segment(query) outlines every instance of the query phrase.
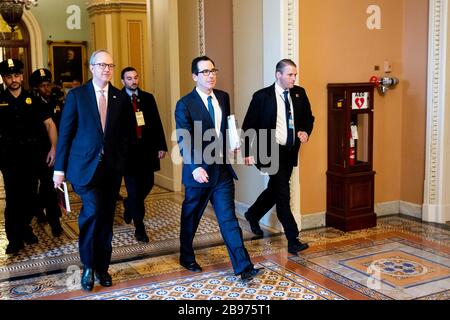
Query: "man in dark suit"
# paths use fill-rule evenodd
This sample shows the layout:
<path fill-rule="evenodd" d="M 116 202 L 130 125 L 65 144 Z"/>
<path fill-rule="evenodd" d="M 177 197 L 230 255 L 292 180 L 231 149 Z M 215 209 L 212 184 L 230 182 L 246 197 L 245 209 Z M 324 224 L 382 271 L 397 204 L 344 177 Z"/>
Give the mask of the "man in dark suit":
<path fill-rule="evenodd" d="M 253 233 L 262 236 L 263 232 L 258 222 L 272 207 L 276 205 L 277 216 L 283 226 L 288 243 L 288 252 L 294 254 L 308 248 L 307 243 L 301 243 L 298 239 L 299 231 L 290 207 L 290 188 L 289 183 L 293 168 L 298 162 L 298 153 L 301 144 L 307 143 L 313 127 L 314 119 L 308 98 L 304 89 L 295 85 L 297 70 L 295 63 L 288 59 L 282 59 L 276 66 L 276 82 L 272 85 L 258 91 L 254 94 L 244 120 L 242 128 L 247 138 L 252 142 L 250 148 L 248 143 L 245 144 L 244 159 L 246 166 L 255 164 L 258 169 L 269 174 L 270 178 L 267 187 L 245 214 Z"/>
<path fill-rule="evenodd" d="M 227 161 L 226 138 L 227 118 L 230 114 L 230 107 L 229 96 L 226 92 L 215 89 L 217 70 L 213 61 L 205 56 L 194 58 L 191 66 L 192 76 L 197 85 L 193 91 L 180 99 L 176 104 L 175 116 L 178 142 L 183 159 L 182 181 L 185 186 L 185 197 L 182 207 L 180 241 L 180 264 L 191 271 L 199 273 L 202 269 L 196 261 L 193 246 L 193 240 L 201 218 L 210 200 L 215 212 L 223 239 L 227 248 L 234 271 L 236 275 L 240 274 L 243 281 L 247 281 L 256 275 L 260 270 L 254 268 L 243 242 L 242 231 L 239 226 L 235 213 L 234 196 L 234 183 L 233 179 L 237 179 L 235 172 Z"/>
<path fill-rule="evenodd" d="M 90 68 L 93 78 L 86 84 L 71 90 L 67 95 L 61 119 L 54 176 L 55 187 L 59 186 L 66 177 L 71 183 L 75 192 L 80 196 L 83 204 L 78 220 L 79 230 L 79 244 L 80 258 L 83 265 L 83 272 L 81 280 L 82 289 L 89 291 L 93 289 L 94 281 L 94 273 L 102 286 L 112 286 L 112 280 L 108 272 L 112 251 L 113 221 L 116 201 L 119 191 L 128 145 L 131 138 L 133 114 L 129 106 L 129 100 L 120 90 L 114 87 L 109 82 L 112 76 L 114 65 L 112 56 L 106 50 L 100 50 L 93 53 L 90 59 Z"/>
<path fill-rule="evenodd" d="M 160 160 L 163 159 L 167 151 L 167 147 L 163 128 L 155 99 L 152 94 L 144 91 L 139 88 L 139 76 L 136 70 L 132 67 L 125 67 L 121 73 L 121 80 L 124 87 L 122 91 L 130 97 L 130 105 L 135 115 L 135 132 L 126 166 L 124 178 L 128 196 L 124 201 L 124 221 L 129 224 L 133 220 L 135 227 L 135 236 L 138 241 L 145 242 L 150 242 L 145 230 L 144 220 L 145 212 L 145 199 L 150 192 L 154 184 L 154 172 L 160 170 Z"/>

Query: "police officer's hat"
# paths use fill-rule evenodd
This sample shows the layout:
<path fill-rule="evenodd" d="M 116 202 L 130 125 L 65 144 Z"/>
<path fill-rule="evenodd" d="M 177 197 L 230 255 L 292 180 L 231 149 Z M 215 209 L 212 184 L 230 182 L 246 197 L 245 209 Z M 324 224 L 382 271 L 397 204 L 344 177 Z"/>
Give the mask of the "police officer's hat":
<path fill-rule="evenodd" d="M 3 75 L 18 73 L 22 73 L 22 68 L 23 70 L 24 66 L 23 62 L 17 59 L 6 59 L 0 63 L 0 73 L 3 77 Z"/>
<path fill-rule="evenodd" d="M 49 69 L 41 68 L 36 70 L 30 75 L 29 81 L 29 85 L 34 88 L 39 86 L 42 82 L 51 82 L 52 80 L 52 75 Z"/>

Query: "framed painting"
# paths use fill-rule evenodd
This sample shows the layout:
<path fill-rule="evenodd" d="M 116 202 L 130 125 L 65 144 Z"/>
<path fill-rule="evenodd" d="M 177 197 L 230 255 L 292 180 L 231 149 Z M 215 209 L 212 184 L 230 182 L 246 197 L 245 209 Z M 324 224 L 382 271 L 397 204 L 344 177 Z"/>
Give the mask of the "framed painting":
<path fill-rule="evenodd" d="M 52 73 L 54 83 L 59 85 L 66 89 L 73 87 L 75 83 L 84 83 L 87 79 L 86 42 L 56 41 L 51 41 L 47 41 L 49 48 L 49 60 L 48 64 L 49 68 Z"/>

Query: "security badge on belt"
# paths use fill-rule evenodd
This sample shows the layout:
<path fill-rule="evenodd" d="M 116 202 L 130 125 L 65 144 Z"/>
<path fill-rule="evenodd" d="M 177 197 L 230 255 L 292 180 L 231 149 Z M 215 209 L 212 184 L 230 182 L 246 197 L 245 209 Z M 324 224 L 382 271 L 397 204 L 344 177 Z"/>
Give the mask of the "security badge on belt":
<path fill-rule="evenodd" d="M 144 116 L 142 111 L 136 111 L 135 114 L 138 127 L 139 126 L 144 126 L 145 124 Z"/>

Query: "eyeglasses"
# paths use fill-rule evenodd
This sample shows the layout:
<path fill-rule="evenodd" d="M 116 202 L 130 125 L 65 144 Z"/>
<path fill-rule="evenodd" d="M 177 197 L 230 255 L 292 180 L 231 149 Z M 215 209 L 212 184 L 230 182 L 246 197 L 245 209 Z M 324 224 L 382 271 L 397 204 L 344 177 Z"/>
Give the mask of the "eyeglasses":
<path fill-rule="evenodd" d="M 199 71 L 198 70 L 197 75 L 200 73 L 204 75 L 205 76 L 209 76 L 211 74 L 216 75 L 219 70 L 218 69 L 214 69 L 208 70 L 210 69 L 204 69 L 206 70 Z"/>
<path fill-rule="evenodd" d="M 115 66 L 115 64 L 98 63 L 97 63 L 93 64 L 95 67 L 95 65 L 99 66 L 99 68 L 103 70 L 104 70 L 108 65 L 109 69 L 113 69 Z"/>

